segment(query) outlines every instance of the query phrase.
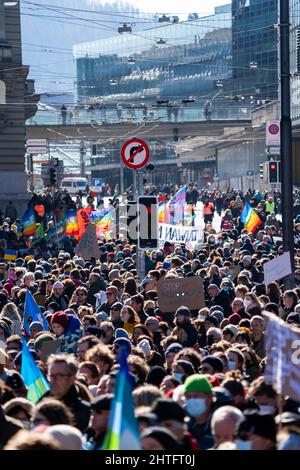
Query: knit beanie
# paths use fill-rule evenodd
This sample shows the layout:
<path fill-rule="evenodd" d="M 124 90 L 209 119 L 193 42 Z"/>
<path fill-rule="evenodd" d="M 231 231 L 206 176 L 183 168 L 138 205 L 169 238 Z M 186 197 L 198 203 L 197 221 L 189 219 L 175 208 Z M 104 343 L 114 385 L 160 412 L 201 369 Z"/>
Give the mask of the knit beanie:
<path fill-rule="evenodd" d="M 39 335 L 34 342 L 34 347 L 37 352 L 42 349 L 44 343 L 47 342 L 52 341 L 55 339 L 53 335 L 49 333 L 43 333 Z"/>
<path fill-rule="evenodd" d="M 142 349 L 146 356 L 147 359 L 149 357 L 151 353 L 151 349 L 149 341 L 147 339 L 143 339 L 138 343 L 138 347 Z"/>
<path fill-rule="evenodd" d="M 201 365 L 204 363 L 206 363 L 210 365 L 214 370 L 216 372 L 223 372 L 224 365 L 223 364 L 222 360 L 218 357 L 211 355 L 209 355 L 201 360 Z"/>
<path fill-rule="evenodd" d="M 211 394 L 212 392 L 212 387 L 206 376 L 199 374 L 195 374 L 187 378 L 184 384 L 184 393 L 185 395 L 189 393 L 197 392 L 200 393 Z"/>
<path fill-rule="evenodd" d="M 55 323 L 61 325 L 64 330 L 66 330 L 68 326 L 69 320 L 68 316 L 65 312 L 61 311 L 58 311 L 52 315 L 51 322 L 51 326 Z"/>

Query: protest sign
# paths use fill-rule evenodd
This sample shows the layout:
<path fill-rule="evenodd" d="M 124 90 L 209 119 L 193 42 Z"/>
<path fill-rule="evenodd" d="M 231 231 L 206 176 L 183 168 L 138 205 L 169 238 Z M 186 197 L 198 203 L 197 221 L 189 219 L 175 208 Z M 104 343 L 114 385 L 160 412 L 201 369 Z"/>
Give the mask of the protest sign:
<path fill-rule="evenodd" d="M 159 224 L 159 240 L 163 242 L 167 241 L 171 243 L 185 243 L 191 247 L 196 246 L 198 242 L 203 240 L 203 229 L 199 227 L 187 226 L 172 225 L 166 224 Z"/>
<path fill-rule="evenodd" d="M 204 290 L 202 280 L 198 277 L 189 277 L 187 278 L 172 278 L 163 280 L 158 282 L 157 287 L 158 301 L 159 309 L 163 312 L 174 312 L 179 307 L 183 305 L 192 310 L 198 309 L 205 307 Z"/>
<path fill-rule="evenodd" d="M 81 239 L 85 232 L 88 225 L 92 223 L 91 222 L 89 215 L 92 210 L 89 206 L 88 208 L 84 209 L 79 209 L 77 212 L 78 233 L 78 239 Z"/>
<path fill-rule="evenodd" d="M 282 255 L 268 262 L 263 265 L 264 271 L 264 281 L 266 285 L 270 284 L 272 282 L 279 280 L 288 275 L 292 273 L 291 264 L 290 254 L 291 253 L 287 252 Z"/>
<path fill-rule="evenodd" d="M 300 397 L 300 331 L 291 327 L 281 319 L 269 312 L 264 312 L 265 326 L 265 345 L 267 360 L 265 371 L 265 382 L 271 383 L 276 392 L 283 396 L 288 396 L 293 399 L 299 401 Z"/>
<path fill-rule="evenodd" d="M 91 260 L 92 258 L 99 259 L 100 255 L 99 249 L 97 241 L 96 230 L 94 225 L 91 224 L 87 226 L 86 230 L 77 247 L 76 252 L 77 255 L 82 257 L 85 260 Z"/>

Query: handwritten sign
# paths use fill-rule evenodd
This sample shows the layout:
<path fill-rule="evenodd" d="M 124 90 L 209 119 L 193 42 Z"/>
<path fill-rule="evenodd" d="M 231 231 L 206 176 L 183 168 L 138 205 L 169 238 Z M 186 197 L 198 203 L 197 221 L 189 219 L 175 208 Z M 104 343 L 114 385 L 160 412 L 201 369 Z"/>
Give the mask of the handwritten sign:
<path fill-rule="evenodd" d="M 158 301 L 159 309 L 163 312 L 175 312 L 176 309 L 181 306 L 185 306 L 192 310 L 201 309 L 199 308 L 205 307 L 204 291 L 202 281 L 199 277 L 189 277 L 187 278 L 172 278 L 163 280 L 158 282 L 157 287 Z"/>
<path fill-rule="evenodd" d="M 81 257 L 85 260 L 91 260 L 91 258 L 100 259 L 100 254 L 99 249 L 97 241 L 96 230 L 94 225 L 91 224 L 87 226 L 85 233 L 81 239 L 76 250 L 76 254 Z"/>
<path fill-rule="evenodd" d="M 197 245 L 201 241 L 203 241 L 203 231 L 200 227 L 188 226 L 182 226 L 163 224 L 159 224 L 159 241 L 167 241 L 173 243 L 184 243 L 188 246 L 193 247 Z"/>
<path fill-rule="evenodd" d="M 288 275 L 292 273 L 291 264 L 290 252 L 285 252 L 284 254 L 268 262 L 263 265 L 264 271 L 264 281 L 266 285 L 270 284 L 272 282 L 279 280 Z"/>

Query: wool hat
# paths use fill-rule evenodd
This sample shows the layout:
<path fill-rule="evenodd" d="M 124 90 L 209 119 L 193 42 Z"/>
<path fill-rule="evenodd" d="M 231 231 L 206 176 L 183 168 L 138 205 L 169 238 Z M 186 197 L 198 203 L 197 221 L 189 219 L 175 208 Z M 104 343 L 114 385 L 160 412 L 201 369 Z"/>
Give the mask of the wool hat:
<path fill-rule="evenodd" d="M 84 262 L 83 258 L 77 258 L 73 259 L 73 260 L 76 266 L 77 265 L 78 265 L 82 267 L 83 269 L 85 266 L 85 260 Z"/>
<path fill-rule="evenodd" d="M 114 340 L 113 345 L 117 344 L 118 345 L 121 347 L 125 347 L 128 351 L 129 352 L 131 352 L 132 346 L 130 340 L 126 338 L 122 337 Z"/>
<path fill-rule="evenodd" d="M 191 317 L 191 314 L 190 309 L 184 306 L 182 306 L 178 308 L 177 309 L 175 313 L 175 316 L 179 315 L 183 315 L 186 316 Z"/>
<path fill-rule="evenodd" d="M 277 430 L 275 420 L 272 415 L 261 415 L 257 409 L 247 409 L 243 412 L 245 420 L 240 423 L 238 430 L 238 435 L 245 432 L 249 433 L 272 440 L 274 442 L 276 442 L 276 438 Z"/>
<path fill-rule="evenodd" d="M 210 314 L 206 317 L 205 321 L 209 321 L 210 322 L 216 327 L 220 326 L 219 325 L 219 321 L 218 318 L 211 314 Z"/>
<path fill-rule="evenodd" d="M 42 332 L 44 329 L 42 323 L 35 321 L 31 323 L 29 327 L 30 329 L 32 328 L 38 331 L 38 332 Z"/>
<path fill-rule="evenodd" d="M 49 341 L 53 341 L 55 339 L 53 335 L 49 333 L 43 333 L 37 337 L 34 343 L 34 347 L 37 352 L 42 349 L 44 343 Z"/>
<path fill-rule="evenodd" d="M 189 361 L 181 359 L 176 361 L 176 364 L 181 366 L 183 369 L 186 375 L 190 376 L 191 375 L 195 374 L 195 370 L 193 366 Z"/>
<path fill-rule="evenodd" d="M 152 409 L 152 411 L 157 417 L 159 421 L 172 420 L 178 421 L 183 423 L 185 418 L 186 414 L 183 408 L 176 402 L 171 399 L 159 398 L 155 403 Z"/>
<path fill-rule="evenodd" d="M 96 313 L 96 316 L 97 320 L 102 321 L 106 321 L 108 319 L 109 315 L 104 311 L 99 311 L 101 312 Z"/>
<path fill-rule="evenodd" d="M 182 350 L 183 348 L 183 346 L 179 343 L 175 342 L 168 346 L 167 350 L 165 352 L 165 357 L 170 353 L 176 353 Z"/>
<path fill-rule="evenodd" d="M 116 303 L 112 304 L 111 308 L 118 309 L 116 310 L 121 310 L 123 308 L 123 304 L 120 302 L 114 302 Z"/>
<path fill-rule="evenodd" d="M 228 319 L 230 324 L 234 325 L 238 325 L 241 319 L 240 315 L 236 313 L 235 313 L 231 315 L 230 315 Z"/>
<path fill-rule="evenodd" d="M 53 286 L 53 289 L 64 289 L 64 285 L 59 281 L 56 281 Z"/>
<path fill-rule="evenodd" d="M 154 385 L 158 387 L 160 386 L 162 381 L 167 374 L 166 370 L 163 367 L 159 366 L 153 366 L 150 370 L 147 376 L 146 381 L 149 385 L 150 384 Z"/>
<path fill-rule="evenodd" d="M 184 395 L 195 392 L 207 394 L 211 394 L 212 392 L 212 387 L 209 381 L 206 377 L 206 376 L 199 374 L 195 374 L 187 378 L 184 384 Z"/>
<path fill-rule="evenodd" d="M 76 428 L 76 427 L 64 424 L 60 424 L 58 425 L 49 426 L 45 431 L 44 434 L 52 437 L 60 443 L 64 450 L 82 450 L 83 444 L 82 440 L 83 436 L 79 429 Z"/>
<path fill-rule="evenodd" d="M 149 341 L 147 339 L 143 339 L 138 343 L 138 347 L 142 349 L 146 356 L 147 359 L 149 357 L 151 353 L 151 349 Z"/>
<path fill-rule="evenodd" d="M 214 370 L 214 372 L 223 372 L 224 365 L 223 364 L 222 360 L 218 357 L 211 355 L 209 355 L 207 356 L 201 360 L 201 365 L 205 364 L 203 363 L 208 363 Z"/>
<path fill-rule="evenodd" d="M 238 331 L 238 329 L 235 325 L 231 324 L 228 325 L 224 327 L 226 328 L 223 329 L 223 333 L 227 333 L 231 334 L 232 337 L 236 335 Z"/>
<path fill-rule="evenodd" d="M 122 338 L 124 338 L 129 339 L 129 335 L 127 331 L 126 330 L 121 328 L 117 328 L 115 331 L 114 335 L 115 339 Z"/>
<path fill-rule="evenodd" d="M 55 323 L 61 325 L 64 329 L 65 331 L 67 328 L 69 323 L 69 319 L 67 314 L 66 313 L 62 311 L 57 311 L 59 312 L 54 313 L 51 318 L 51 326 Z"/>

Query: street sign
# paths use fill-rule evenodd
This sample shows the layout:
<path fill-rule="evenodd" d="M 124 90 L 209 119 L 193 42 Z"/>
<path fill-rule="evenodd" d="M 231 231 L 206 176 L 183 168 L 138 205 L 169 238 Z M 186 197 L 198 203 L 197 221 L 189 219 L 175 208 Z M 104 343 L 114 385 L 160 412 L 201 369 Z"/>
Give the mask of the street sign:
<path fill-rule="evenodd" d="M 92 187 L 102 187 L 103 185 L 103 180 L 100 178 L 92 178 Z"/>
<path fill-rule="evenodd" d="M 273 147 L 268 147 L 265 149 L 265 153 L 268 155 L 280 155 L 280 148 L 279 146 Z"/>
<path fill-rule="evenodd" d="M 44 154 L 48 153 L 48 147 L 38 147 L 32 146 L 34 147 L 26 147 L 26 151 L 28 154 L 35 155 Z"/>
<path fill-rule="evenodd" d="M 125 165 L 131 169 L 137 170 L 142 168 L 146 166 L 149 160 L 150 154 L 150 150 L 146 142 L 142 140 L 137 138 L 133 138 L 133 139 L 126 141 L 122 147 L 121 152 L 121 156 L 123 161 Z"/>
<path fill-rule="evenodd" d="M 269 146 L 279 146 L 280 148 L 280 122 L 279 120 L 275 120 L 273 121 L 267 121 L 266 126 L 266 145 Z"/>
<path fill-rule="evenodd" d="M 26 142 L 26 152 L 29 154 L 33 155 L 44 154 L 48 152 L 48 144 L 47 139 L 28 139 Z"/>

